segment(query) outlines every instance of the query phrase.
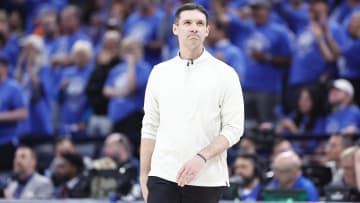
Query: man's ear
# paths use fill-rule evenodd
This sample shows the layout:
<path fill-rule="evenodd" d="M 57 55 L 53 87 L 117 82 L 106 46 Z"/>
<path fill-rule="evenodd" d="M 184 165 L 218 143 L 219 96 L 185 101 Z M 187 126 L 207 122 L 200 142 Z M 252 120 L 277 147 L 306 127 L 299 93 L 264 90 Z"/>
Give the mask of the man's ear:
<path fill-rule="evenodd" d="M 206 30 L 206 36 L 207 38 L 210 32 L 210 25 L 207 25 Z"/>
<path fill-rule="evenodd" d="M 178 26 L 175 24 L 173 24 L 173 28 L 172 26 L 173 30 L 172 28 L 173 34 L 177 36 L 178 34 L 177 30 Z"/>

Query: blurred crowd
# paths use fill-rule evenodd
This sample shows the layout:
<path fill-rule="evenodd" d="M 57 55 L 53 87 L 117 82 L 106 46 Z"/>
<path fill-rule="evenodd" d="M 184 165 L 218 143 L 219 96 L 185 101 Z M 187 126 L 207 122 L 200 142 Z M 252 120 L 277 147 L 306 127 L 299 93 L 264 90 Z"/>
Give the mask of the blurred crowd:
<path fill-rule="evenodd" d="M 43 198 L 86 197 L 103 198 L 115 191 L 116 197 L 139 198 L 137 179 L 138 162 L 136 158 L 139 149 L 143 101 L 147 79 L 153 66 L 176 55 L 178 51 L 177 39 L 172 33 L 175 7 L 190 0 L 5 0 L 0 2 L 0 152 L 3 156 L 1 171 L 14 170 L 13 182 L 6 181 L 5 198 Z M 308 200 L 315 201 L 327 192 L 321 189 L 326 184 L 347 186 L 356 192 L 360 190 L 360 169 L 355 160 L 360 158 L 356 142 L 357 136 L 360 132 L 360 61 L 357 54 L 360 50 L 360 0 L 194 0 L 209 10 L 211 30 L 206 43 L 207 50 L 219 59 L 232 66 L 238 74 L 244 93 L 246 120 L 244 139 L 229 154 L 229 165 L 233 166 L 234 186 L 231 193 L 224 195 L 230 199 L 261 199 L 263 188 L 302 188 L 308 190 Z M 42 175 L 36 173 L 36 153 L 34 149 L 20 145 L 19 138 L 33 136 L 55 137 L 60 140 L 55 145 L 54 159 Z M 102 156 L 108 158 L 90 157 L 85 158 L 75 151 L 72 138 L 105 137 Z M 315 164 L 320 167 L 331 169 L 332 181 L 321 184 L 308 177 L 304 166 Z M 333 135 L 324 142 L 315 138 L 298 141 L 276 140 L 282 136 L 295 135 Z M 271 145 L 259 146 L 258 134 L 270 137 Z M 119 176 L 119 181 L 111 182 L 107 177 Z M 113 171 L 131 172 L 126 176 Z M 63 144 L 66 152 L 60 152 Z"/>

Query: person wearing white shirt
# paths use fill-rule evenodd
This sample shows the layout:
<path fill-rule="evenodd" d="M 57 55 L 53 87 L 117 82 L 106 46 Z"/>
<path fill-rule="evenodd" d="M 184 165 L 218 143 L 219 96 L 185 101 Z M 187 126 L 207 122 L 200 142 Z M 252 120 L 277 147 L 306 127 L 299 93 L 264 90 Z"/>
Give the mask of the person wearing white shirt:
<path fill-rule="evenodd" d="M 218 203 L 225 186 L 229 186 L 229 181 L 226 157 L 226 150 L 239 141 L 242 135 L 244 126 L 244 108 L 242 92 L 239 79 L 234 69 L 209 54 L 204 48 L 204 40 L 209 35 L 208 15 L 205 9 L 197 4 L 189 3 L 181 6 L 177 9 L 173 26 L 173 33 L 178 37 L 179 45 L 179 55 L 155 66 L 150 75 L 146 89 L 140 153 L 140 179 L 142 191 L 145 202 L 150 203 L 160 202 L 165 203 L 188 203 L 192 202 L 201 203 Z"/>

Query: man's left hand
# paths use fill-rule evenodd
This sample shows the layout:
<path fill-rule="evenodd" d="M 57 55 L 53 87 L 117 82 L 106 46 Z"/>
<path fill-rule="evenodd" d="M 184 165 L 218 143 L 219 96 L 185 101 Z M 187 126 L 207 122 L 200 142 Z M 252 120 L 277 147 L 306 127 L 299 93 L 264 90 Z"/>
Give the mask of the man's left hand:
<path fill-rule="evenodd" d="M 193 181 L 196 176 L 197 178 L 197 176 L 206 163 L 205 162 L 202 158 L 197 155 L 195 155 L 192 159 L 188 161 L 182 166 L 177 175 L 176 181 L 179 186 L 182 187 L 188 184 L 192 181 Z"/>

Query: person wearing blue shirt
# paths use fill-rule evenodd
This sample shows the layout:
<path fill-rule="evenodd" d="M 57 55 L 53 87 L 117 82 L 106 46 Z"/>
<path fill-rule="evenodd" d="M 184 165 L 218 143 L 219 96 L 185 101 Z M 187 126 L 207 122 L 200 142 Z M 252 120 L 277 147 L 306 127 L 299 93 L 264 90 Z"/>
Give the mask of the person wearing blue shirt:
<path fill-rule="evenodd" d="M 302 0 L 291 0 L 287 2 L 283 0 L 278 0 L 278 1 L 274 3 L 274 9 L 285 20 L 289 28 L 296 34 L 300 33 L 305 27 L 307 27 L 309 20 L 309 9 L 307 3 Z"/>
<path fill-rule="evenodd" d="M 29 113 L 28 119 L 22 122 L 19 127 L 20 134 L 25 135 L 53 135 L 52 116 L 50 105 L 50 88 L 47 81 L 51 79 L 49 72 L 49 69 L 44 67 L 44 61 L 43 57 L 44 49 L 43 39 L 35 35 L 30 35 L 24 39 L 22 52 L 21 52 L 15 72 L 15 76 L 21 85 L 26 96 L 26 103 Z"/>
<path fill-rule="evenodd" d="M 359 107 L 360 105 L 360 59 L 357 53 L 360 53 L 360 34 L 359 30 L 360 26 L 360 11 L 352 16 L 348 29 L 348 35 L 350 42 L 348 46 L 342 51 L 342 56 L 339 61 L 338 66 L 339 75 L 341 78 L 345 78 L 351 82 L 354 88 L 354 100 Z"/>
<path fill-rule="evenodd" d="M 121 44 L 124 62 L 113 68 L 108 77 L 103 90 L 103 94 L 110 99 L 108 109 L 108 116 L 114 125 L 114 131 L 123 133 L 128 135 L 134 146 L 138 146 L 140 139 L 140 135 L 141 123 L 143 115 L 142 108 L 144 100 L 145 88 L 149 74 L 150 74 L 151 66 L 142 59 L 142 45 L 137 40 L 129 38 L 125 38 Z"/>
<path fill-rule="evenodd" d="M 328 101 L 332 108 L 330 113 L 325 119 L 325 129 L 324 129 L 326 133 L 340 133 L 349 134 L 358 133 L 360 128 L 360 110 L 357 106 L 352 104 L 354 93 L 354 89 L 350 82 L 344 79 L 338 79 L 333 82 L 332 87 L 329 93 Z"/>
<path fill-rule="evenodd" d="M 336 76 L 336 63 L 340 56 L 341 52 L 346 45 L 347 44 L 346 35 L 342 27 L 335 22 L 328 19 L 328 5 L 326 0 L 311 0 L 309 3 L 310 21 L 307 27 L 297 35 L 294 56 L 289 73 L 289 78 L 288 80 L 289 86 L 286 91 L 289 108 L 293 109 L 301 88 L 305 86 L 319 82 L 325 82 Z"/>
<path fill-rule="evenodd" d="M 260 200 L 261 196 L 261 192 L 263 188 L 263 176 L 262 171 L 260 167 L 259 160 L 255 154 L 241 153 L 237 155 L 235 160 L 233 169 L 234 174 L 230 179 L 230 187 L 225 192 L 223 199 L 230 200 L 251 201 L 255 201 Z"/>
<path fill-rule="evenodd" d="M 319 195 L 317 189 L 312 181 L 306 178 L 302 175 L 301 168 L 301 161 L 299 157 L 295 152 L 291 151 L 287 151 L 281 153 L 276 156 L 272 164 L 272 169 L 274 173 L 274 177 L 272 181 L 266 186 L 266 189 L 272 189 L 277 190 L 275 189 L 294 190 L 302 190 L 306 191 L 307 195 L 307 200 L 312 202 L 319 201 Z"/>
<path fill-rule="evenodd" d="M 17 60 L 19 52 L 19 42 L 16 36 L 11 34 L 9 25 L 8 20 L 5 14 L 3 13 L 5 15 L 0 15 L 0 54 L 4 56 L 8 59 L 9 63 L 9 75 L 12 77 Z"/>
<path fill-rule="evenodd" d="M 253 16 L 253 20 L 247 20 L 245 21 L 231 15 L 227 16 L 229 21 L 229 32 L 237 30 L 237 33 L 246 33 L 240 40 L 243 45 L 238 45 L 244 49 L 246 64 L 245 73 L 242 79 L 243 88 L 245 89 L 245 104 L 247 107 L 247 117 L 253 119 L 259 123 L 266 122 L 270 122 L 274 120 L 274 109 L 279 101 L 280 94 L 282 90 L 282 80 L 284 70 L 290 65 L 292 53 L 289 32 L 285 26 L 270 21 L 271 7 L 271 2 L 264 0 L 256 0 L 251 3 L 251 7 Z"/>
<path fill-rule="evenodd" d="M 144 59 L 150 63 L 151 65 L 155 65 L 161 61 L 161 51 L 163 42 L 159 38 L 158 31 L 160 27 L 164 14 L 161 10 L 157 8 L 152 0 L 148 0 L 139 2 L 137 6 L 139 8 L 129 16 L 124 23 L 124 37 L 131 37 L 136 39 L 144 45 Z"/>
<path fill-rule="evenodd" d="M 12 160 L 14 149 L 13 142 L 17 141 L 18 134 L 17 131 L 18 123 L 23 120 L 27 117 L 27 112 L 25 104 L 24 94 L 19 84 L 14 80 L 8 77 L 9 62 L 7 58 L 0 55 L 0 154 L 3 156 L 2 159 L 1 169 L 11 169 L 12 164 Z"/>
<path fill-rule="evenodd" d="M 227 28 L 226 24 L 218 20 L 213 21 L 215 22 L 210 22 L 210 26 L 212 27 L 212 31 L 209 35 L 207 39 L 209 46 L 208 51 L 213 55 L 219 59 L 223 61 L 235 69 L 235 70 L 239 76 L 241 82 L 241 78 L 245 73 L 245 59 L 241 50 L 237 47 L 231 43 L 227 37 Z"/>
<path fill-rule="evenodd" d="M 72 49 L 75 43 L 80 40 L 91 42 L 90 38 L 80 29 L 80 11 L 78 7 L 71 5 L 65 8 L 61 13 L 60 20 L 62 31 L 64 35 L 58 38 L 57 47 L 54 56 L 52 60 L 53 66 L 61 66 L 65 67 L 71 65 L 73 62 L 69 56 Z"/>
<path fill-rule="evenodd" d="M 85 126 L 87 119 L 89 110 L 88 105 L 87 97 L 85 92 L 85 88 L 91 73 L 93 70 L 93 63 L 91 62 L 93 50 L 89 41 L 81 41 L 76 42 L 74 46 L 72 51 L 75 61 L 75 65 L 67 68 L 63 71 L 61 80 L 60 85 L 59 93 L 59 97 L 61 108 L 61 129 L 62 127 L 61 133 L 76 135 L 80 136 L 84 134 Z"/>

